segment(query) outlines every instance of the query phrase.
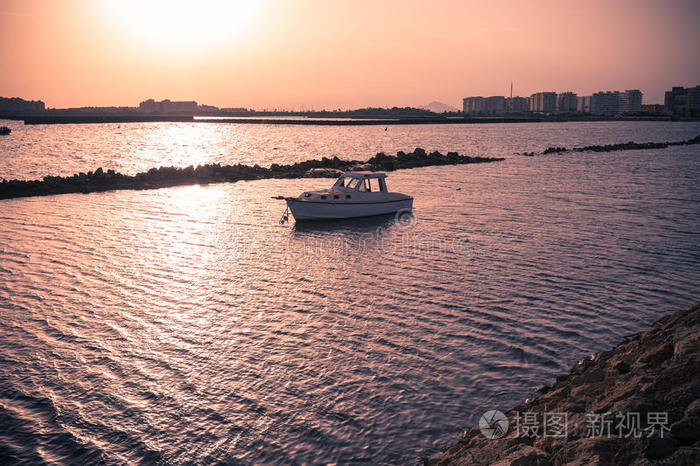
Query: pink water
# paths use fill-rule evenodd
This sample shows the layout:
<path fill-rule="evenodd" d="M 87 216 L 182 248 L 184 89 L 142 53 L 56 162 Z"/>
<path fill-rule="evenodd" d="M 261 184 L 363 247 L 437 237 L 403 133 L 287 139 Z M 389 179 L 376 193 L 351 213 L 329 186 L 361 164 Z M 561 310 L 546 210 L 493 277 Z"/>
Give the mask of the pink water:
<path fill-rule="evenodd" d="M 272 163 L 324 156 L 367 158 L 375 152 L 421 148 L 509 157 L 500 163 L 415 169 L 390 173 L 389 188 L 415 196 L 413 221 L 398 223 L 392 217 L 292 227 L 277 225 L 284 206 L 269 198 L 327 186 L 329 180 L 270 180 L 152 190 L 0 200 L 0 456 L 32 462 L 185 463 L 412 463 L 452 442 L 486 410 L 509 408 L 592 352 L 606 349 L 665 313 L 697 303 L 700 278 L 700 152 L 697 145 L 658 150 L 520 157 L 512 152 L 608 142 L 687 139 L 700 133 L 698 123 L 587 123 L 377 128 L 280 127 L 194 124 L 15 126 L 10 139 L 0 139 L 0 176 L 30 178 L 104 167 L 132 173 L 156 165 L 220 162 Z"/>

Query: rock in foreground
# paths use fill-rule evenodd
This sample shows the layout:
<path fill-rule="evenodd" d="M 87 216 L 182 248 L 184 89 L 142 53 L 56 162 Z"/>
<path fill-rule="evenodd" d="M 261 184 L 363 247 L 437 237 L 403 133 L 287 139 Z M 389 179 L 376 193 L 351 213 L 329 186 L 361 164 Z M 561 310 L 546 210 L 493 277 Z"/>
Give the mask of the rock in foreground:
<path fill-rule="evenodd" d="M 479 426 L 469 429 L 458 443 L 445 452 L 434 455 L 425 461 L 431 465 L 473 465 L 485 464 L 520 465 L 596 465 L 623 464 L 648 465 L 653 464 L 700 465 L 700 305 L 663 318 L 653 324 L 650 330 L 628 338 L 612 350 L 599 353 L 573 367 L 568 375 L 559 377 L 554 385 L 540 388 L 542 395 L 505 413 L 508 424 L 505 436 L 498 431 L 485 430 L 487 435 L 493 432 L 492 439 L 486 438 Z"/>

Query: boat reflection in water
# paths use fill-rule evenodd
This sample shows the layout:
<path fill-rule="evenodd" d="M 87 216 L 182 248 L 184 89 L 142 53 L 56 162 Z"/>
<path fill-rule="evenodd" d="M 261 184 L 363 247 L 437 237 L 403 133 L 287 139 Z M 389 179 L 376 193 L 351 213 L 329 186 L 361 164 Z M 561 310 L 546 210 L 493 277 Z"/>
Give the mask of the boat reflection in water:
<path fill-rule="evenodd" d="M 308 220 L 295 223 L 293 227 L 293 235 L 298 236 L 308 233 L 343 233 L 347 234 L 362 233 L 371 233 L 381 230 L 388 230 L 397 225 L 402 225 L 412 224 L 415 219 L 413 210 L 401 210 L 394 213 L 384 214 L 358 218 L 346 219 Z"/>

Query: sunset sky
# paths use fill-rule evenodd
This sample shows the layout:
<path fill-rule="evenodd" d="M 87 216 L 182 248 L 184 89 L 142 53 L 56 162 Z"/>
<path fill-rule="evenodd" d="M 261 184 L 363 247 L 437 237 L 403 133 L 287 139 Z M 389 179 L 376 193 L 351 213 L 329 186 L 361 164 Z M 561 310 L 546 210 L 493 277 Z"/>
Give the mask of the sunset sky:
<path fill-rule="evenodd" d="M 188 100 L 225 107 L 331 109 L 370 106 L 417 106 L 436 100 L 461 108 L 461 98 L 472 95 L 506 95 L 513 79 L 515 96 L 540 91 L 573 91 L 583 96 L 599 90 L 641 89 L 646 103 L 663 103 L 663 92 L 673 85 L 700 85 L 700 1 L 440 1 L 288 1 L 258 0 L 253 2 L 69 0 L 64 1 L 0 0 L 0 95 L 44 100 L 49 107 L 136 105 L 146 98 Z"/>

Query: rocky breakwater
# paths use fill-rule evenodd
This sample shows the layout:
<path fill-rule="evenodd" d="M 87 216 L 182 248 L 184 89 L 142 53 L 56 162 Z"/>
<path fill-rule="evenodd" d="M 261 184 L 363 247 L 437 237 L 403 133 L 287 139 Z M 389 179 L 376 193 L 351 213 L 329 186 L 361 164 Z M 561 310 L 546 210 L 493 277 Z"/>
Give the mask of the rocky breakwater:
<path fill-rule="evenodd" d="M 680 141 L 650 142 L 638 143 L 631 141 L 624 143 L 601 145 L 592 145 L 583 147 L 567 149 L 566 147 L 550 147 L 544 150 L 542 154 L 573 152 L 606 152 L 626 150 L 635 150 L 658 149 L 666 148 L 672 146 L 676 146 L 700 144 L 700 135 L 691 139 Z M 531 157 L 535 153 L 526 153 L 521 154 Z"/>
<path fill-rule="evenodd" d="M 505 413 L 485 413 L 477 426 L 468 430 L 460 441 L 446 452 L 436 454 L 425 460 L 428 465 L 473 465 L 485 464 L 520 465 L 584 465 L 635 464 L 700 465 L 700 304 L 688 310 L 680 311 L 659 320 L 648 331 L 628 337 L 614 349 L 596 354 L 576 364 L 567 375 L 560 376 L 553 385 L 540 388 L 540 395 Z"/>
<path fill-rule="evenodd" d="M 491 162 L 505 160 L 501 158 L 471 157 L 452 152 L 443 155 L 439 152 L 428 153 L 419 147 L 411 153 L 398 152 L 395 157 L 380 153 L 366 161 L 345 161 L 337 157 L 318 160 L 310 160 L 287 165 L 273 164 L 268 168 L 259 166 L 210 164 L 183 168 L 173 167 L 158 167 L 131 176 L 100 168 L 94 171 L 67 176 L 47 176 L 40 180 L 3 180 L 0 184 L 0 199 L 69 193 L 86 193 L 111 190 L 132 189 L 153 189 L 173 186 L 274 178 L 337 177 L 342 171 L 354 170 L 385 171 L 439 165 L 464 164 Z"/>

